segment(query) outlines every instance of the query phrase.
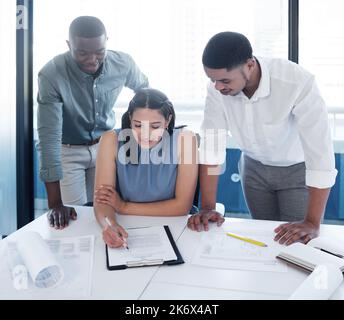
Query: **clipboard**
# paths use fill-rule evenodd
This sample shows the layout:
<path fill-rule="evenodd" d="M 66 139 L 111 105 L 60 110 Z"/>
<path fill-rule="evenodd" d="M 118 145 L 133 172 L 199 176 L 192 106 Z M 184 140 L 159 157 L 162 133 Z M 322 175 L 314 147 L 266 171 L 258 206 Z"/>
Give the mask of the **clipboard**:
<path fill-rule="evenodd" d="M 109 253 L 109 249 L 107 245 L 105 245 L 107 270 L 121 270 L 129 268 L 149 266 L 166 265 L 174 265 L 183 264 L 184 261 L 170 231 L 169 226 L 165 225 L 163 227 L 166 233 L 167 237 L 177 259 L 168 260 L 160 259 L 144 259 L 132 261 L 126 261 L 126 263 L 116 265 L 110 264 Z"/>

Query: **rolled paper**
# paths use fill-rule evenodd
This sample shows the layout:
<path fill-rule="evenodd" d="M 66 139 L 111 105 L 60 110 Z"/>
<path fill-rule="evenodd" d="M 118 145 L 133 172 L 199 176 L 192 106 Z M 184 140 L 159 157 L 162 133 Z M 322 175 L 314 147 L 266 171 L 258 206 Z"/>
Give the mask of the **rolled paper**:
<path fill-rule="evenodd" d="M 62 267 L 58 262 L 47 244 L 37 232 L 28 231 L 22 234 L 17 241 L 17 249 L 35 285 L 39 288 L 49 288 L 58 285 L 62 280 L 64 275 Z"/>

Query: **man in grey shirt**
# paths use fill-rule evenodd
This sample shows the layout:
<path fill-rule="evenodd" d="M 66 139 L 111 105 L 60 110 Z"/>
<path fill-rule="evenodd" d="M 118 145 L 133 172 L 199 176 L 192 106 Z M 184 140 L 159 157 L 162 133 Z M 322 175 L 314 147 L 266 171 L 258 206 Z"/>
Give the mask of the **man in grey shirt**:
<path fill-rule="evenodd" d="M 105 131 L 113 129 L 115 124 L 115 115 L 113 111 L 113 107 L 119 94 L 124 86 L 136 91 L 149 85 L 147 77 L 142 73 L 128 54 L 117 51 L 106 50 L 107 36 L 103 23 L 97 17 L 83 16 L 75 19 L 70 25 L 68 46 L 69 51 L 54 58 L 43 67 L 38 76 L 38 149 L 40 157 L 40 178 L 45 184 L 47 192 L 49 209 L 48 218 L 50 225 L 58 229 L 62 229 L 67 226 L 70 219 L 76 220 L 76 213 L 74 209 L 65 205 L 81 205 L 93 200 L 93 191 L 95 168 L 95 161 L 100 137 Z"/>

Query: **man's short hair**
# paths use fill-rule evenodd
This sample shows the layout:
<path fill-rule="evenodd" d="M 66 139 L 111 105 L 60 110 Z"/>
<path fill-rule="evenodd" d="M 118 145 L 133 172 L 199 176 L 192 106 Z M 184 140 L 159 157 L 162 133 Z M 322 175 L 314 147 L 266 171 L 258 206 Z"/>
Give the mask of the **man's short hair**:
<path fill-rule="evenodd" d="M 221 32 L 212 37 L 207 44 L 204 50 L 202 60 L 204 66 L 213 69 L 221 69 L 225 68 L 228 70 L 232 69 L 244 63 L 249 59 L 252 58 L 252 48 L 250 43 L 248 39 L 243 35 L 239 33 L 233 32 Z"/>
<path fill-rule="evenodd" d="M 101 20 L 95 17 L 91 16 L 81 16 L 72 21 L 72 22 L 69 29 L 69 39 L 72 39 L 76 37 L 88 38 L 92 38 L 99 37 L 105 34 L 106 36 L 106 30 L 104 25 Z"/>

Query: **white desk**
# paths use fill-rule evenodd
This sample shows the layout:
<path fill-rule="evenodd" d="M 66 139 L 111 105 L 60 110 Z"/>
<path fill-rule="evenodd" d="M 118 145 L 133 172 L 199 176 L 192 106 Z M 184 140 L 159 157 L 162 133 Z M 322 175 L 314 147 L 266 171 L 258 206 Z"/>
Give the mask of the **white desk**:
<path fill-rule="evenodd" d="M 78 220 L 71 222 L 70 226 L 61 232 L 49 227 L 45 215 L 19 230 L 0 242 L 0 255 L 6 241 L 13 239 L 21 232 L 28 230 L 38 231 L 44 238 L 68 237 L 94 234 L 96 236 L 92 285 L 92 293 L 89 299 L 169 299 L 173 300 L 186 299 L 286 299 L 308 275 L 290 266 L 287 273 L 260 272 L 209 268 L 191 264 L 192 257 L 201 239 L 202 233 L 191 231 L 186 228 L 187 217 L 166 218 L 118 216 L 119 223 L 126 227 L 157 225 L 169 225 L 174 238 L 186 264 L 174 266 L 146 267 L 114 271 L 106 270 L 105 250 L 99 227 L 93 215 L 93 208 L 77 207 Z M 225 224 L 264 228 L 272 230 L 279 222 L 227 218 Z M 10 280 L 0 279 L 0 299 L 20 299 L 26 297 L 14 289 Z M 335 226 L 323 225 L 321 229 L 321 235 L 333 235 L 344 240 L 344 226 Z M 344 283 L 337 292 L 335 298 L 344 300 Z M 45 298 L 43 292 L 41 298 Z"/>
<path fill-rule="evenodd" d="M 160 268 L 141 297 L 143 299 L 258 299 L 287 299 L 291 294 L 304 280 L 309 274 L 293 267 L 288 267 L 288 271 L 284 273 L 244 271 L 240 270 L 216 269 L 191 264 L 192 257 L 201 239 L 202 233 L 195 232 L 188 229 L 185 229 L 177 244 L 186 263 L 184 265 L 176 266 L 173 270 L 168 268 Z M 229 225 L 239 227 L 255 227 L 272 230 L 282 222 L 227 218 L 223 226 Z M 321 235 L 333 235 L 344 241 L 344 226 L 335 226 L 323 225 L 321 228 Z M 334 299 L 344 299 L 344 283 L 335 294 Z"/>
<path fill-rule="evenodd" d="M 42 216 L 26 226 L 12 234 L 8 237 L 0 242 L 0 260 L 2 250 L 6 241 L 12 240 L 22 232 L 28 230 L 35 231 L 41 234 L 43 238 L 49 239 L 50 238 L 69 237 L 95 234 L 95 246 L 92 285 L 92 293 L 90 299 L 126 299 L 131 300 L 139 299 L 142 293 L 158 269 L 158 267 L 145 267 L 114 271 L 108 271 L 106 265 L 105 246 L 102 237 L 100 228 L 94 217 L 93 208 L 85 207 L 75 207 L 79 217 L 76 221 L 72 221 L 66 229 L 62 230 L 55 230 L 48 225 L 46 215 Z M 144 217 L 137 217 L 119 216 L 118 221 L 124 227 L 162 225 L 167 224 L 170 226 L 171 232 L 176 241 L 182 233 L 186 225 L 187 217 L 166 218 Z M 27 298 L 26 294 L 20 291 L 16 291 L 13 287 L 11 279 L 3 279 L 0 274 L 0 299 L 18 299 Z M 45 299 L 44 294 L 42 290 L 42 299 Z"/>

